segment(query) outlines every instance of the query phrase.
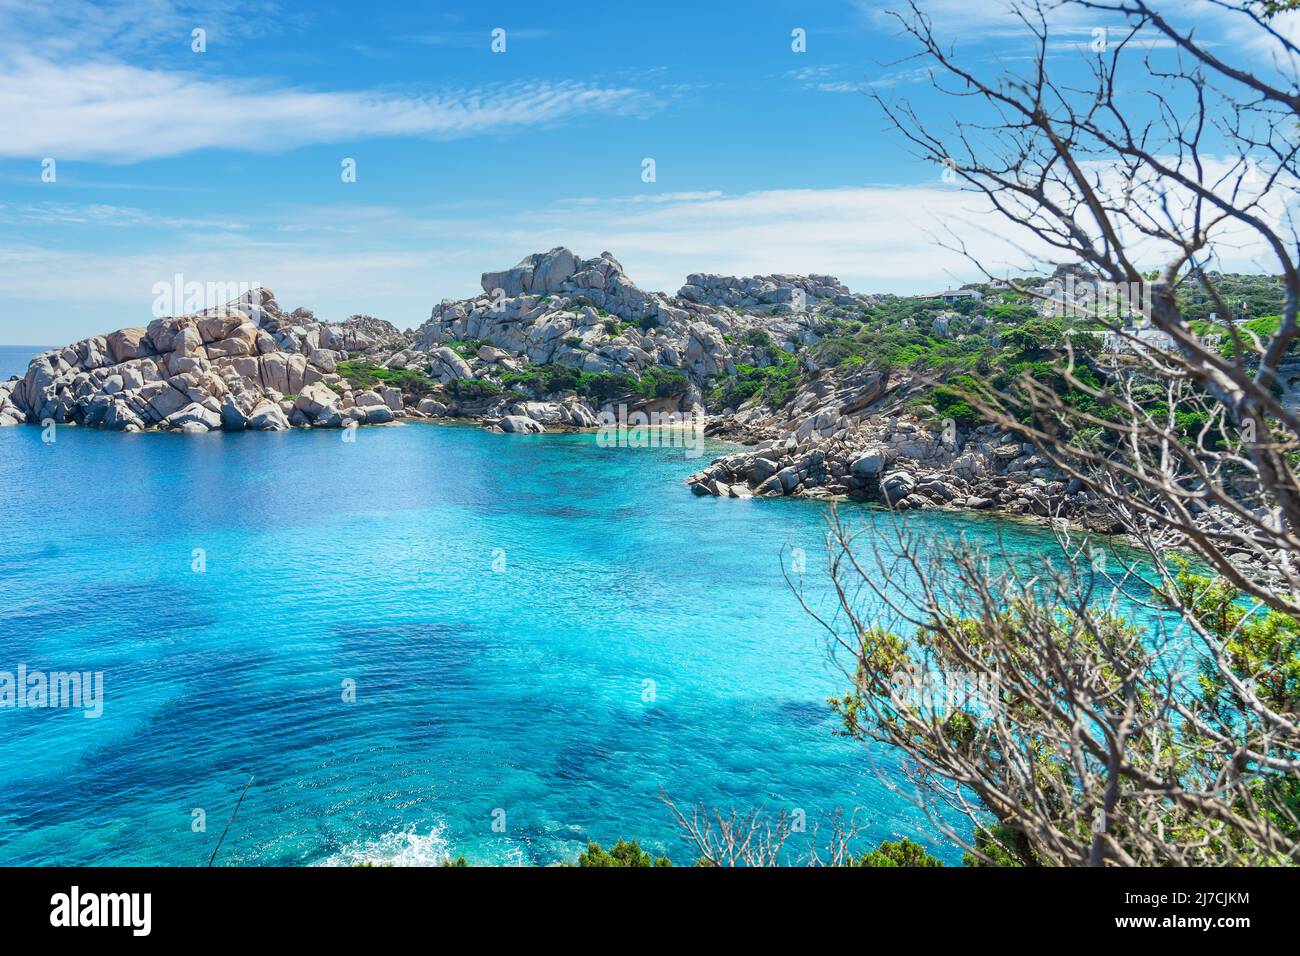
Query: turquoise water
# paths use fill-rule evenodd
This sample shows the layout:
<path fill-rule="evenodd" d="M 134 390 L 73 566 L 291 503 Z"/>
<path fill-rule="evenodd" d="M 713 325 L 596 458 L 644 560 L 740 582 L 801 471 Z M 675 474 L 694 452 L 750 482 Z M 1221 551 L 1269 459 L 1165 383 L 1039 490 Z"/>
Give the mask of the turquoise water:
<path fill-rule="evenodd" d="M 106 702 L 98 721 L 69 710 L 0 710 L 0 864 L 204 864 L 251 773 L 256 776 L 218 858 L 226 864 L 317 864 L 368 859 L 426 863 L 462 851 L 472 862 L 546 864 L 573 859 L 586 842 L 627 836 L 688 862 L 659 788 L 684 805 L 803 810 L 811 823 L 855 806 L 871 841 L 908 835 L 955 862 L 956 849 L 936 843 L 921 813 L 883 784 L 897 772 L 894 756 L 839 737 L 824 699 L 845 689 L 818 626 L 801 611 L 781 576 L 782 548 L 805 548 L 812 600 L 826 601 L 822 506 L 812 502 L 697 499 L 681 481 L 701 464 L 672 449 L 600 449 L 591 435 L 504 436 L 461 425 L 361 429 L 353 445 L 331 431 L 192 436 L 115 434 L 65 427 L 48 446 L 35 426 L 0 430 L 0 669 L 103 670 Z M 1014 550 L 1046 548 L 1046 533 L 1022 526 L 935 513 L 911 520 L 989 537 L 1001 529 Z M 194 810 L 206 811 L 207 832 L 193 832 Z M 356 702 L 342 700 L 348 679 L 356 682 Z M 194 571 L 195 549 L 203 549 L 206 571 Z"/>

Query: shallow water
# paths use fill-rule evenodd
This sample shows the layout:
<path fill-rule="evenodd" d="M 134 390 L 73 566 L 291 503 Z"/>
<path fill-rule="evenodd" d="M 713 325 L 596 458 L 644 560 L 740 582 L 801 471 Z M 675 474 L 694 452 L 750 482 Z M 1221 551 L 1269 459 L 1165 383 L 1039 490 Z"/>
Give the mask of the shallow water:
<path fill-rule="evenodd" d="M 0 864 L 200 864 L 206 862 L 250 774 L 256 777 L 219 854 L 224 864 L 307 864 L 377 860 L 435 862 L 450 850 L 480 864 L 571 862 L 590 837 L 608 844 L 623 835 L 689 863 L 659 790 L 683 804 L 804 810 L 810 824 L 855 807 L 869 842 L 910 835 L 954 863 L 961 854 L 936 840 L 920 812 L 884 786 L 896 760 L 839 737 L 825 699 L 847 685 L 827 656 L 824 634 L 800 609 L 781 574 L 782 550 L 799 546 L 809 555 L 802 580 L 815 601 L 826 601 L 822 504 L 695 498 L 681 481 L 710 458 L 685 460 L 681 449 L 601 449 L 592 435 L 505 436 L 462 425 L 362 428 L 351 445 L 336 431 L 194 436 L 117 434 L 65 427 L 48 446 L 35 426 L 0 429 L 0 669 L 103 670 L 105 714 L 92 721 L 71 710 L 0 709 Z M 989 519 L 928 512 L 910 519 L 920 527 L 962 529 L 1028 553 L 1048 546 L 1045 531 Z M 343 701 L 345 681 L 356 681 L 356 702 Z"/>

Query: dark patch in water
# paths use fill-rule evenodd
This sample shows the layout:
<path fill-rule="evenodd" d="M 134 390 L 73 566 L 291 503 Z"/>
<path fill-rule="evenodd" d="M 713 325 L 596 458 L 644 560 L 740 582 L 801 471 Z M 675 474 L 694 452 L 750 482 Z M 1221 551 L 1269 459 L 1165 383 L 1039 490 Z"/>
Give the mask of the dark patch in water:
<path fill-rule="evenodd" d="M 834 715 L 830 710 L 829 705 L 823 702 L 799 701 L 783 701 L 777 705 L 776 710 L 778 718 L 804 726 L 815 726 L 832 719 Z"/>
<path fill-rule="evenodd" d="M 577 742 L 564 746 L 556 753 L 551 775 L 566 780 L 591 781 L 608 778 L 603 767 L 613 758 L 613 752 L 602 745 Z"/>
<path fill-rule="evenodd" d="M 66 591 L 36 595 L 26 609 L 0 613 L 0 634 L 19 634 L 33 632 L 42 635 L 96 625 L 100 633 L 117 634 L 128 640 L 148 635 L 151 640 L 205 627 L 215 621 L 213 617 L 200 613 L 184 588 L 171 585 L 162 588 L 156 583 L 128 583 L 106 582 L 88 585 L 80 581 Z M 175 621 L 185 621 L 183 627 L 174 626 Z"/>

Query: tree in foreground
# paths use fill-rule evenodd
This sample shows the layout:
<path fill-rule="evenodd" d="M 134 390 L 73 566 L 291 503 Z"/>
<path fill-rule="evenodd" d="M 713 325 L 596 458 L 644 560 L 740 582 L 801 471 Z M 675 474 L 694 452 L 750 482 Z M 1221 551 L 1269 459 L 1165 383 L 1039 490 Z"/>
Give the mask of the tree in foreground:
<path fill-rule="evenodd" d="M 951 95 L 961 119 L 935 126 L 904 101 L 878 101 L 899 133 L 989 206 L 1037 263 L 1081 265 L 1095 287 L 1123 290 L 1164 337 L 1141 336 L 1116 313 L 1092 317 L 1123 345 L 1110 352 L 1074 348 L 1066 335 L 1053 380 L 1027 376 L 1001 395 L 977 389 L 967 397 L 983 416 L 1029 443 L 1128 535 L 1121 544 L 1056 523 L 1059 553 L 1012 561 L 961 539 L 918 541 L 900 520 L 866 543 L 834 513 L 829 528 L 832 609 L 804 605 L 824 624 L 852 682 L 835 704 L 849 735 L 894 747 L 906 756 L 904 792 L 978 865 L 1293 865 L 1300 856 L 1300 487 L 1300 424 L 1281 387 L 1296 350 L 1300 244 L 1293 221 L 1300 108 L 1296 50 L 1260 3 L 1218 3 L 1265 51 L 1244 66 L 1142 0 L 1074 0 L 1059 6 L 1127 25 L 1086 55 L 1088 83 L 1053 79 L 1052 8 L 1026 3 L 1018 15 L 1036 50 L 1022 66 L 986 78 L 963 64 L 916 5 L 898 18 L 937 88 Z M 1220 293 L 1219 262 L 1250 254 L 1279 276 L 1285 295 L 1278 320 L 1261 329 Z M 1012 285 L 1056 314 L 1070 316 L 1078 300 L 1041 287 Z M 1214 323 L 1191 321 L 1183 304 L 1193 292 L 1213 303 Z"/>
<path fill-rule="evenodd" d="M 607 851 L 596 841 L 589 842 L 588 849 L 579 855 L 577 865 L 584 868 L 591 867 L 671 867 L 673 863 L 666 857 L 655 857 L 641 848 L 637 840 L 627 841 L 620 839 Z"/>
<path fill-rule="evenodd" d="M 766 867 L 789 866 L 870 867 L 943 867 L 942 861 L 928 853 L 923 846 L 904 837 L 896 842 L 884 841 L 873 849 L 859 849 L 863 839 L 863 824 L 856 813 L 847 816 L 841 811 L 832 812 L 824 825 L 815 822 L 810 829 L 803 814 L 782 810 L 772 814 L 761 809 L 723 812 L 701 804 L 684 811 L 664 792 L 661 797 L 669 808 L 683 837 L 696 851 L 696 865 L 702 867 Z"/>

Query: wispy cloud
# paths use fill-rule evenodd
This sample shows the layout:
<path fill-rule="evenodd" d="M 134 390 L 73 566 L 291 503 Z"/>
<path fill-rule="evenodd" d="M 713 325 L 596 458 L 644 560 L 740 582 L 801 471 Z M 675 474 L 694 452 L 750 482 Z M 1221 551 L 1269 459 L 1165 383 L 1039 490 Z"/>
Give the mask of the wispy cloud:
<path fill-rule="evenodd" d="M 587 115 L 644 115 L 658 108 L 663 96 L 627 81 L 542 80 L 421 90 L 307 88 L 256 76 L 255 68 L 236 77 L 210 73 L 203 62 L 178 65 L 177 50 L 188 56 L 191 29 L 203 28 L 211 45 L 302 29 L 313 15 L 290 12 L 271 0 L 63 0 L 56 4 L 34 4 L 21 0 L 0 0 L 0 145 L 0 158 L 65 159 L 127 163 L 173 157 L 205 148 L 275 151 L 306 145 L 388 137 L 455 138 L 557 124 Z M 455 45 L 490 42 L 489 31 L 454 30 L 409 38 L 426 44 Z M 511 40 L 529 40 L 551 35 L 546 30 L 521 28 L 507 33 Z M 387 56 L 385 50 L 357 41 L 349 46 L 354 53 L 372 58 Z"/>
<path fill-rule="evenodd" d="M 32 3 L 25 0 L 0 0 L 0 53 L 23 53 L 52 58 L 83 57 L 100 54 L 137 55 L 144 51 L 188 46 L 191 29 L 202 27 L 213 44 L 228 40 L 251 40 L 296 29 L 311 21 L 312 13 L 285 10 L 273 0 L 60 0 L 56 3 Z"/>
<path fill-rule="evenodd" d="M 865 84 L 868 88 L 885 88 L 928 81 L 935 74 L 932 66 L 925 66 L 908 69 L 892 71 L 870 81 Z"/>
<path fill-rule="evenodd" d="M 864 84 L 844 79 L 840 76 L 843 67 L 822 65 L 802 68 L 788 72 L 785 76 L 796 81 L 805 89 L 819 92 L 844 93 L 861 92 Z"/>
<path fill-rule="evenodd" d="M 849 68 L 838 64 L 806 67 L 787 72 L 784 76 L 795 81 L 806 90 L 831 93 L 862 93 L 871 89 L 884 88 L 927 81 L 934 69 L 930 66 L 891 70 L 872 76 L 866 76 L 856 79 L 848 77 Z"/>
<path fill-rule="evenodd" d="M 708 191 L 651 193 L 612 198 L 582 197 L 561 200 L 556 204 L 561 207 L 567 204 L 579 206 L 589 206 L 613 204 L 627 204 L 631 205 L 675 203 L 710 200 L 723 198 L 724 192 L 717 190 Z"/>
<path fill-rule="evenodd" d="M 590 114 L 641 115 L 657 107 L 654 95 L 631 87 L 609 87 L 583 82 L 528 82 L 415 96 L 373 91 L 320 92 L 224 80 L 210 80 L 178 72 L 145 69 L 123 63 L 99 62 L 69 65 L 23 56 L 0 66 L 0 153 L 4 157 L 33 158 L 49 157 L 122 163 L 176 156 L 202 148 L 274 151 L 306 144 L 345 142 L 366 138 L 419 136 L 450 138 L 552 124 Z"/>
<path fill-rule="evenodd" d="M 1020 0 L 983 0 L 973 3 L 968 0 L 917 0 L 917 7 L 933 24 L 937 34 L 952 36 L 959 35 L 968 42 L 1011 37 L 1029 42 L 1022 11 L 1034 22 L 1033 3 Z M 1105 14 L 1058 0 L 1046 0 L 1041 5 L 1055 36 L 1070 33 L 1087 35 L 1094 25 L 1117 21 L 1113 17 L 1108 20 Z M 906 19 L 911 13 L 908 0 L 851 0 L 868 25 L 878 29 L 899 28 L 899 15 Z"/>
<path fill-rule="evenodd" d="M 1093 52 L 1091 45 L 1103 29 L 1112 44 L 1125 37 L 1133 23 L 1123 12 L 1123 0 L 1111 0 L 1113 9 L 1065 0 L 1045 0 L 1038 5 L 1032 0 L 917 0 L 917 7 L 932 23 L 937 35 L 968 45 L 987 42 L 1001 46 L 1012 40 L 1012 47 L 1031 47 L 1037 42 L 1025 23 L 1038 24 L 1038 6 L 1044 14 L 1049 38 L 1049 50 Z M 1276 61 L 1292 59 L 1243 10 L 1217 0 L 1182 0 L 1162 6 L 1161 13 L 1172 23 L 1194 33 L 1201 46 L 1224 45 L 1268 56 Z M 852 0 L 864 23 L 874 29 L 900 27 L 898 16 L 910 17 L 909 0 Z M 1300 12 L 1285 12 L 1269 20 L 1269 27 L 1295 43 L 1300 43 Z M 1140 49 L 1171 49 L 1175 43 L 1149 27 L 1128 40 L 1130 46 Z"/>
<path fill-rule="evenodd" d="M 429 34 L 412 35 L 405 39 L 424 45 L 463 48 L 467 49 L 480 48 L 486 51 L 490 49 L 491 38 L 491 30 L 455 30 Z M 513 41 L 527 41 L 554 38 L 558 34 L 554 31 L 545 29 L 527 28 L 511 28 L 506 30 L 505 37 L 507 45 Z"/>
<path fill-rule="evenodd" d="M 218 218 L 181 217 L 161 215 L 137 208 L 99 203 L 84 204 L 40 202 L 36 203 L 0 203 L 0 224 L 93 226 L 123 229 L 144 227 L 167 229 L 215 229 L 233 231 L 248 229 L 247 224 Z"/>

